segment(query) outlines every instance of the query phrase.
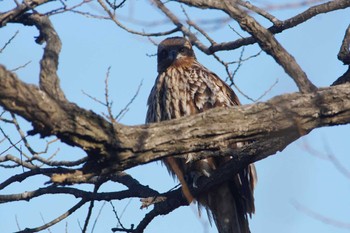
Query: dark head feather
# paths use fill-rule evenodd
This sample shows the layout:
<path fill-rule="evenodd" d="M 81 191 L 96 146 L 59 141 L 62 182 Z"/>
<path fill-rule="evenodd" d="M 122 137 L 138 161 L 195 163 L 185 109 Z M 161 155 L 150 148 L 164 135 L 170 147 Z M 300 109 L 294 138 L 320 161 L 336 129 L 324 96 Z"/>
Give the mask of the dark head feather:
<path fill-rule="evenodd" d="M 166 70 L 169 66 L 174 65 L 176 66 L 188 64 L 195 59 L 195 55 L 190 42 L 186 39 L 182 37 L 172 37 L 164 40 L 159 44 L 158 49 L 157 57 L 158 59 L 158 72 L 160 73 Z"/>

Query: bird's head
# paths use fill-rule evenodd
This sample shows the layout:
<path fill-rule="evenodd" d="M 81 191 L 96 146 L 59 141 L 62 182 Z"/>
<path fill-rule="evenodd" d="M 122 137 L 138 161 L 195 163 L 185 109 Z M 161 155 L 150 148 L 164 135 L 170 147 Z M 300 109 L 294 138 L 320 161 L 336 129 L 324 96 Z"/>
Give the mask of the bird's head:
<path fill-rule="evenodd" d="M 158 72 L 160 73 L 164 71 L 171 66 L 190 66 L 195 59 L 195 55 L 190 42 L 186 39 L 182 37 L 172 37 L 164 40 L 159 44 L 158 49 L 157 55 L 158 61 Z"/>

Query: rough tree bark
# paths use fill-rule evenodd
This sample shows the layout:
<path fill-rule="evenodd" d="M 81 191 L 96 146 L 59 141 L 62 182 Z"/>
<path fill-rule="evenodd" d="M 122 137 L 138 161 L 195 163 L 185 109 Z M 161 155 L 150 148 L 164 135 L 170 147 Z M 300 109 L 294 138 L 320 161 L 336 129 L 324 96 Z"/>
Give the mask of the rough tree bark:
<path fill-rule="evenodd" d="M 35 133 L 39 133 L 43 136 L 55 135 L 65 142 L 83 149 L 92 157 L 99 160 L 112 160 L 117 162 L 112 166 L 117 170 L 122 170 L 169 156 L 180 156 L 187 153 L 196 153 L 199 159 L 210 156 L 224 156 L 234 154 L 238 161 L 243 158 L 251 162 L 264 158 L 284 149 L 287 145 L 316 128 L 320 127 L 350 123 L 350 93 L 349 84 L 342 85 L 320 89 L 312 93 L 306 94 L 298 93 L 288 94 L 276 97 L 266 102 L 226 109 L 217 109 L 193 116 L 161 123 L 137 126 L 126 126 L 116 123 L 111 123 L 91 111 L 87 111 L 71 103 L 54 100 L 44 92 L 32 85 L 25 84 L 9 71 L 0 65 L 0 104 L 7 110 L 22 116 L 28 121 L 33 123 Z M 233 150 L 227 145 L 242 141 L 253 141 L 246 148 Z"/>

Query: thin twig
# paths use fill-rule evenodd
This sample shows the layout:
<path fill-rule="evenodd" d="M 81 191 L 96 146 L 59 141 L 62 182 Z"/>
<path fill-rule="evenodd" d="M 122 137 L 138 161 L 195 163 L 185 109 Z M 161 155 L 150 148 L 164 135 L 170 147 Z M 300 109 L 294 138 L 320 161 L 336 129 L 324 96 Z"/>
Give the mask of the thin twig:
<path fill-rule="evenodd" d="M 43 158 L 39 156 L 34 156 L 30 159 L 33 160 L 37 160 L 42 163 L 46 165 L 54 167 L 54 166 L 58 167 L 56 166 L 72 167 L 80 165 L 88 161 L 88 157 L 87 156 L 77 160 L 73 161 L 67 161 L 63 160 L 57 161 L 53 161 L 49 159 L 48 160 Z"/>
<path fill-rule="evenodd" d="M 222 10 L 228 13 L 231 17 L 235 19 L 244 30 L 248 32 L 254 37 L 261 48 L 275 60 L 294 81 L 298 87 L 300 92 L 305 93 L 313 92 L 317 89 L 315 85 L 309 80 L 305 72 L 301 68 L 294 58 L 276 39 L 273 34 L 256 21 L 256 20 L 230 1 L 224 0 L 224 5 Z"/>
<path fill-rule="evenodd" d="M 131 228 L 129 229 L 125 228 L 123 224 L 122 225 L 121 220 L 112 202 L 111 201 L 109 202 L 112 208 L 112 210 L 118 222 L 118 223 L 117 227 L 113 228 L 112 229 L 113 232 L 118 232 L 116 231 L 121 232 L 132 233 L 133 231 L 134 226 L 135 225 L 131 224 Z M 120 229 L 119 227 L 120 225 Z"/>
<path fill-rule="evenodd" d="M 115 24 L 129 33 L 144 36 L 163 36 L 171 34 L 175 32 L 179 31 L 179 28 L 177 27 L 171 30 L 163 32 L 153 33 L 149 33 L 139 32 L 131 29 L 123 25 L 108 8 L 102 0 L 98 0 L 98 1 L 101 6 L 106 12 L 109 16 L 112 21 L 116 23 Z"/>
<path fill-rule="evenodd" d="M 69 7 L 62 1 L 60 1 L 63 6 L 59 8 L 55 9 L 45 13 L 45 15 L 49 16 L 62 13 L 65 12 L 71 11 L 72 13 L 76 8 L 80 7 L 85 4 L 92 2 L 94 0 L 83 0 L 83 1 L 77 4 L 70 7 Z"/>
<path fill-rule="evenodd" d="M 12 41 L 18 34 L 20 32 L 17 30 L 13 36 L 8 40 L 0 50 L 0 53 L 2 53 L 5 49 Z"/>
<path fill-rule="evenodd" d="M 91 233 L 93 233 L 99 219 L 101 215 L 103 209 L 107 202 L 106 201 L 104 202 L 103 203 L 100 209 L 99 210 L 94 222 L 91 230 Z"/>
<path fill-rule="evenodd" d="M 247 1 L 238 0 L 238 3 L 243 6 L 252 11 L 255 12 L 260 15 L 272 22 L 275 25 L 279 26 L 281 25 L 281 21 L 274 16 L 270 14 L 270 13 L 266 11 L 261 8 L 255 6 L 249 2 Z"/>
<path fill-rule="evenodd" d="M 111 67 L 109 66 L 106 73 L 105 82 L 105 105 L 107 108 L 108 113 L 108 117 L 111 123 L 114 125 L 116 122 L 115 118 L 113 117 L 112 108 L 113 102 L 110 102 L 109 97 L 109 89 L 108 85 L 109 83 L 109 79 Z"/>
<path fill-rule="evenodd" d="M 207 47 L 203 44 L 201 42 L 194 33 L 193 33 L 186 27 L 182 24 L 178 17 L 177 17 L 159 0 L 153 0 L 153 1 L 160 10 L 173 22 L 173 24 L 187 36 L 193 45 L 196 45 L 199 49 L 203 50 L 201 51 L 207 50 Z"/>
<path fill-rule="evenodd" d="M 92 214 L 92 212 L 94 205 L 94 200 L 92 199 L 89 206 L 87 215 L 85 219 L 84 226 L 82 230 L 82 233 L 85 233 L 87 230 L 88 225 Z M 94 189 L 93 193 L 96 194 L 100 186 L 101 185 L 96 184 L 94 187 Z"/>
<path fill-rule="evenodd" d="M 108 0 L 106 0 L 106 1 L 110 7 L 114 10 L 115 10 L 123 6 L 123 5 L 126 1 L 127 0 L 122 0 L 117 6 L 114 1 L 114 3 L 112 3 Z"/>
<path fill-rule="evenodd" d="M 233 80 L 239 70 L 243 64 L 243 57 L 245 49 L 245 47 L 242 47 L 238 62 L 237 61 L 237 65 L 236 67 L 232 73 L 232 75 L 230 77 L 231 82 L 233 83 L 235 81 Z"/>
<path fill-rule="evenodd" d="M 292 200 L 291 203 L 296 209 L 305 214 L 316 220 L 320 221 L 325 224 L 331 225 L 338 228 L 350 229 L 350 223 L 348 222 L 343 222 L 329 217 L 316 212 L 299 203 L 298 201 L 294 200 Z"/>
<path fill-rule="evenodd" d="M 263 9 L 273 11 L 279 10 L 283 10 L 285 9 L 290 10 L 294 8 L 299 8 L 311 5 L 315 3 L 326 2 L 326 0 L 303 0 L 305 1 L 293 2 L 289 3 L 273 4 L 264 4 Z"/>
<path fill-rule="evenodd" d="M 262 51 L 261 49 L 258 53 L 251 55 L 245 58 L 241 57 L 243 58 L 241 58 L 237 61 L 227 62 L 226 64 L 230 65 L 233 64 L 239 63 L 250 60 L 251 59 L 259 56 L 262 52 Z"/>
<path fill-rule="evenodd" d="M 106 105 L 103 101 L 99 100 L 95 97 L 94 97 L 87 93 L 83 90 L 82 89 L 82 93 L 91 99 L 100 104 L 104 106 L 106 106 Z"/>
<path fill-rule="evenodd" d="M 14 148 L 19 152 L 21 153 L 21 149 L 17 146 L 20 142 L 22 142 L 23 139 L 22 138 L 16 142 L 13 142 L 11 138 L 6 134 L 4 130 L 0 127 L 0 131 L 4 136 L 10 144 L 11 146 L 4 150 L 5 151 L 0 152 L 0 156 L 4 154 L 9 150 L 13 148 Z M 24 154 L 23 155 L 28 159 L 30 159 L 30 157 L 28 155 Z"/>
<path fill-rule="evenodd" d="M 126 211 L 129 205 L 131 204 L 132 200 L 133 199 L 129 199 L 127 203 L 124 207 L 122 211 L 121 210 L 120 219 L 121 219 Z"/>
<path fill-rule="evenodd" d="M 55 173 L 64 173 L 73 172 L 75 171 L 70 169 L 64 168 L 34 168 L 34 169 L 24 172 L 20 174 L 14 175 L 5 180 L 4 182 L 0 183 L 0 190 L 1 190 L 15 182 L 21 182 L 28 178 L 38 175 L 44 175 L 49 176 Z"/>
<path fill-rule="evenodd" d="M 18 218 L 17 214 L 15 215 L 15 219 L 16 225 L 18 230 L 20 231 L 21 229 Z"/>
<path fill-rule="evenodd" d="M 258 102 L 259 101 L 265 96 L 278 84 L 279 80 L 278 77 L 273 84 L 263 93 L 256 99 L 255 100 L 254 102 Z"/>
<path fill-rule="evenodd" d="M 312 147 L 310 145 L 306 140 L 305 138 L 302 144 L 302 147 L 310 154 L 324 160 L 330 161 L 337 171 L 345 177 L 350 180 L 350 170 L 345 167 L 334 154 L 329 147 L 327 142 L 324 142 L 323 144 L 325 148 L 324 147 L 324 151 L 319 151 Z"/>
<path fill-rule="evenodd" d="M 32 62 L 33 61 L 28 61 L 28 62 L 11 70 L 13 72 L 15 72 L 19 70 L 20 69 L 24 68 Z"/>
<path fill-rule="evenodd" d="M 25 135 L 25 134 L 21 128 L 14 113 L 11 113 L 12 120 L 14 125 L 15 125 L 15 127 L 21 138 L 24 143 L 25 146 L 32 155 L 38 154 L 38 153 L 34 151 L 28 142 L 27 137 L 29 135 Z M 47 150 L 47 148 L 45 152 L 46 154 Z"/>
<path fill-rule="evenodd" d="M 42 220 L 43 224 L 46 224 L 46 222 L 42 213 L 40 211 L 40 216 Z M 50 228 L 47 228 L 48 232 L 51 233 L 52 233 Z"/>
<path fill-rule="evenodd" d="M 41 226 L 34 228 L 27 228 L 21 231 L 15 232 L 18 233 L 23 233 L 36 232 L 41 231 L 61 221 L 69 216 L 73 213 L 78 209 L 84 205 L 87 201 L 84 199 L 83 199 L 80 201 L 75 205 L 63 214 L 49 222 Z"/>
<path fill-rule="evenodd" d="M 254 102 L 254 99 L 253 99 L 247 95 L 237 86 L 233 80 L 233 76 L 230 71 L 229 64 L 229 63 L 223 61 L 218 55 L 214 54 L 213 53 L 213 57 L 220 63 L 225 67 L 226 74 L 228 75 L 226 81 L 230 80 L 231 81 L 230 85 L 231 87 L 234 86 L 236 90 L 246 98 L 251 101 Z M 242 51 L 244 51 L 243 49 Z M 238 70 L 237 68 L 236 70 Z M 242 55 L 242 52 L 241 53 Z"/>
<path fill-rule="evenodd" d="M 277 34 L 282 32 L 286 30 L 299 25 L 320 14 L 329 12 L 341 9 L 344 9 L 350 6 L 350 2 L 347 0 L 334 0 L 308 8 L 308 9 L 301 13 L 288 19 L 281 22 L 280 27 L 275 25 L 267 29 L 273 34 Z M 228 42 L 220 43 L 203 50 L 201 50 L 207 54 L 210 54 L 218 51 L 227 50 L 233 50 L 243 46 L 257 43 L 256 38 L 252 37 L 246 37 L 237 40 Z M 183 2 L 189 4 L 190 4 L 189 0 L 178 0 L 179 2 Z"/>
<path fill-rule="evenodd" d="M 143 83 L 143 80 L 141 80 L 140 84 L 139 84 L 135 93 L 128 103 L 126 104 L 124 108 L 120 110 L 120 111 L 116 116 L 114 119 L 117 119 L 115 120 L 120 121 L 128 110 L 129 110 L 129 107 L 134 101 L 138 95 Z"/>
<path fill-rule="evenodd" d="M 195 23 L 191 20 L 189 20 L 191 19 L 187 20 L 187 24 L 193 27 L 205 37 L 211 44 L 212 45 L 218 44 L 208 35 L 208 33 L 206 31 L 201 28 Z"/>

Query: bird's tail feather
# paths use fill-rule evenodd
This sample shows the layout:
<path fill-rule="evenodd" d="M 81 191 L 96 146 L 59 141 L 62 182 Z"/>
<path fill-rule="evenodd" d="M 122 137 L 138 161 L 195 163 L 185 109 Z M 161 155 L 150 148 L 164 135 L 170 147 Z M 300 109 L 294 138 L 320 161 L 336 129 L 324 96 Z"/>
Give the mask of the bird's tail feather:
<path fill-rule="evenodd" d="M 224 183 L 217 187 L 216 187 L 205 194 L 200 198 L 200 202 L 209 209 L 219 232 L 220 233 L 250 233 L 247 217 L 247 213 L 241 208 L 241 204 L 237 203 L 237 199 L 232 193 L 229 183 Z"/>

